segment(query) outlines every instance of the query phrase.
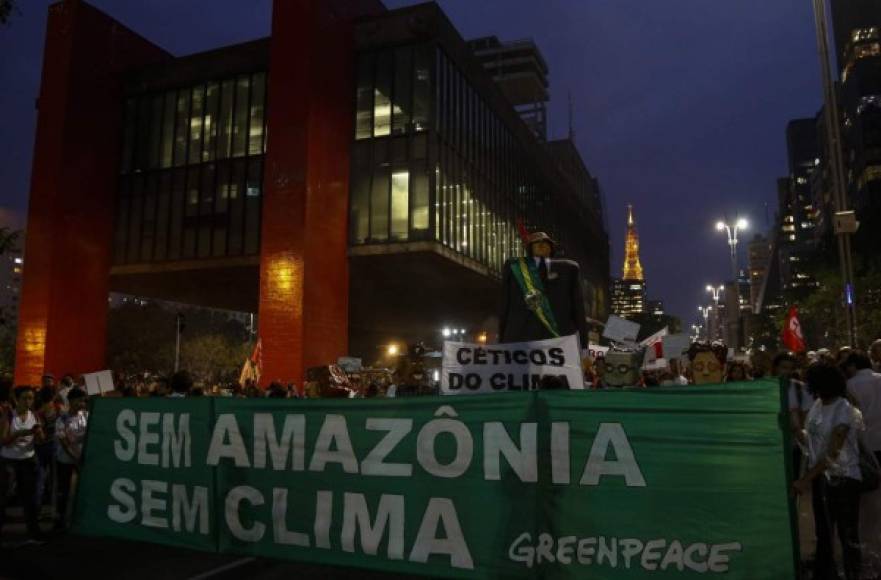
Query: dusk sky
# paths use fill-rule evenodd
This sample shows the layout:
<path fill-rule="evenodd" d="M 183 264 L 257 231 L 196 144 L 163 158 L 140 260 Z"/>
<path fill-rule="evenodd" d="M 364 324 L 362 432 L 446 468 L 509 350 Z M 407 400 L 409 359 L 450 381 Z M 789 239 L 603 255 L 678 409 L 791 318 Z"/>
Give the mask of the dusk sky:
<path fill-rule="evenodd" d="M 612 276 L 620 275 L 624 238 L 625 203 L 634 203 L 649 297 L 663 300 L 671 313 L 682 317 L 686 328 L 696 317 L 698 304 L 706 300 L 705 284 L 721 282 L 730 270 L 726 240 L 712 226 L 722 215 L 749 217 L 755 232 L 768 230 L 776 208 L 776 178 L 786 174 L 785 124 L 792 118 L 814 116 L 820 105 L 819 71 L 810 1 L 800 0 L 663 0 L 443 0 L 439 3 L 465 39 L 492 34 L 504 39 L 534 38 L 550 67 L 550 137 L 564 137 L 568 127 L 567 94 L 572 94 L 576 140 L 588 168 L 599 180 L 605 196 L 612 246 Z M 23 0 L 8 27 L 0 28 L 0 112 L 0 223 L 24 227 L 36 117 L 34 103 L 38 92 L 48 0 Z M 91 3 L 173 54 L 182 55 L 269 35 L 271 12 L 270 0 L 95 0 Z M 385 0 L 390 9 L 416 2 Z"/>

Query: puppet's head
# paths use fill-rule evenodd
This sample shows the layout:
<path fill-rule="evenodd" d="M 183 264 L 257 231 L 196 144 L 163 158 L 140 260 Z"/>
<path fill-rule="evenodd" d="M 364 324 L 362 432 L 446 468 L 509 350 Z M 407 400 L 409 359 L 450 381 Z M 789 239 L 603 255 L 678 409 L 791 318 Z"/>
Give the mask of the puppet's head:
<path fill-rule="evenodd" d="M 641 367 L 643 360 L 643 351 L 632 352 L 614 351 L 609 351 L 606 355 L 604 361 L 605 371 L 603 377 L 603 381 L 607 386 L 616 387 L 634 386 L 638 384 L 640 376 Z"/>
<path fill-rule="evenodd" d="M 691 363 L 692 376 L 695 384 L 713 384 L 722 383 L 723 379 L 727 354 L 727 349 L 724 344 L 720 343 L 709 344 L 696 342 L 692 344 L 688 352 L 688 356 Z"/>

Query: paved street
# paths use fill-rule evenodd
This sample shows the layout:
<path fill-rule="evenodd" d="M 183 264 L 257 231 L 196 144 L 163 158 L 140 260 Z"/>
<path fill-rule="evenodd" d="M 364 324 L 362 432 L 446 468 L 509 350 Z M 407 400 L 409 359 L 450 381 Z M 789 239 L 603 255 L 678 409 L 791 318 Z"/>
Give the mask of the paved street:
<path fill-rule="evenodd" d="M 225 556 L 138 542 L 90 538 L 73 535 L 57 536 L 43 545 L 27 544 L 16 546 L 5 545 L 0 555 L 0 579 L 40 580 L 71 579 L 70 562 L 76 562 L 76 577 L 96 580 L 125 578 L 129 580 L 180 580 L 249 578 L 264 580 L 296 578 L 330 578 L 343 580 L 350 578 L 361 580 L 402 579 L 404 575 L 373 572 L 367 570 L 303 564 L 235 556 Z"/>

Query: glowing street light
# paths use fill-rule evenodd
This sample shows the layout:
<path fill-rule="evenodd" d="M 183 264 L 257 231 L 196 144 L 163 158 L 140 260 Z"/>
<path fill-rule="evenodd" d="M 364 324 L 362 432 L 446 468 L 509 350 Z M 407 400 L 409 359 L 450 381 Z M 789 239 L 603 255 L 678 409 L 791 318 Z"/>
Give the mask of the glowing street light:
<path fill-rule="evenodd" d="M 718 306 L 719 304 L 719 300 L 721 295 L 724 290 L 724 285 L 719 285 L 717 288 L 711 285 L 707 285 L 706 290 L 712 295 L 715 305 Z"/>
<path fill-rule="evenodd" d="M 387 350 L 387 354 L 391 357 L 397 356 L 399 353 L 399 347 L 396 343 L 392 343 L 388 345 Z"/>
<path fill-rule="evenodd" d="M 713 306 L 698 306 L 698 310 L 702 315 L 704 319 L 704 324 L 706 339 L 708 340 L 710 339 L 709 334 L 709 323 L 708 325 L 709 313 L 713 310 Z"/>
<path fill-rule="evenodd" d="M 738 231 L 746 230 L 749 226 L 748 220 L 739 217 L 732 225 L 720 220 L 716 224 L 716 230 L 720 232 L 726 232 L 730 249 L 732 272 L 732 278 L 736 285 L 738 272 L 737 263 L 737 255 Z"/>

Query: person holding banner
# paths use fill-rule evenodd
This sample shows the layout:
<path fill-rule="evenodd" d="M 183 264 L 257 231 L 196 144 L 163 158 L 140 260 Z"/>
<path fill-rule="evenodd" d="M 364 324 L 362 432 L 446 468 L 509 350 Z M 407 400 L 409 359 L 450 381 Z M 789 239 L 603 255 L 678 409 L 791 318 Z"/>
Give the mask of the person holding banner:
<path fill-rule="evenodd" d="M 816 535 L 815 579 L 838 579 L 834 560 L 833 533 L 837 532 L 841 544 L 846 580 L 859 580 L 861 567 L 861 549 L 859 532 L 861 481 L 860 454 L 858 444 L 858 432 L 864 430 L 862 414 L 848 401 L 845 377 L 835 365 L 830 363 L 816 363 L 808 369 L 806 376 L 808 389 L 818 397 L 807 415 L 805 430 L 798 435 L 806 443 L 809 453 L 809 467 L 806 473 L 792 484 L 795 493 L 805 493 L 811 489 Z"/>
<path fill-rule="evenodd" d="M 502 299 L 499 323 L 499 340 L 503 343 L 528 342 L 578 334 L 582 350 L 587 348 L 588 335 L 584 307 L 582 284 L 579 265 L 574 261 L 554 258 L 556 244 L 545 232 L 535 232 L 525 239 L 527 257 L 510 258 L 503 267 Z"/>

